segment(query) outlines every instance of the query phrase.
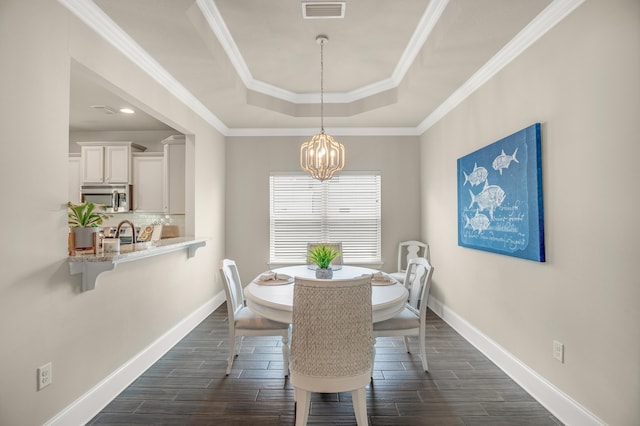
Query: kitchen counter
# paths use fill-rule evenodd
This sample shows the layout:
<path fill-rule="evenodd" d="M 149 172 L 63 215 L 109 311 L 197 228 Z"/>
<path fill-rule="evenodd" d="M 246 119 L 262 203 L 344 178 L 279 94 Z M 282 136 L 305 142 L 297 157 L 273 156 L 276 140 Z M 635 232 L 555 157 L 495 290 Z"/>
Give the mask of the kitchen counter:
<path fill-rule="evenodd" d="M 206 245 L 206 240 L 189 237 L 178 237 L 149 242 L 120 245 L 120 253 L 92 254 L 86 254 L 74 256 L 68 258 L 71 275 L 82 273 L 82 291 L 87 291 L 95 289 L 97 277 L 103 272 L 115 269 L 118 264 L 147 258 L 185 249 L 189 258 L 194 256 L 197 249 Z"/>

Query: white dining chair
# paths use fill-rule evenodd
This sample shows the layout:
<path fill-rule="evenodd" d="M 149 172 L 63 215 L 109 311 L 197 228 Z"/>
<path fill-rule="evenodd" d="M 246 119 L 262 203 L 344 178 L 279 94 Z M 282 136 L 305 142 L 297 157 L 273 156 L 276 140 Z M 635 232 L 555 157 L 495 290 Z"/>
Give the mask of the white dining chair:
<path fill-rule="evenodd" d="M 426 320 L 428 297 L 431 284 L 431 279 L 434 269 L 425 258 L 416 258 L 409 261 L 405 275 L 405 286 L 409 292 L 409 297 L 405 309 L 390 319 L 373 324 L 373 333 L 375 338 L 380 337 L 403 336 L 406 352 L 410 352 L 408 336 L 418 336 L 423 369 L 428 372 L 428 367 L 426 351 Z"/>
<path fill-rule="evenodd" d="M 365 392 L 365 387 L 370 381 L 373 353 L 371 290 L 371 274 L 366 276 L 350 279 L 317 280 L 295 277 L 291 349 L 290 380 L 295 389 L 296 409 L 296 426 L 306 425 L 309 413 L 311 392 L 333 393 L 351 391 L 357 425 L 368 425 Z"/>
<path fill-rule="evenodd" d="M 229 351 L 226 375 L 230 374 L 235 357 L 239 354 L 243 338 L 247 336 L 282 336 L 283 371 L 285 378 L 288 374 L 290 324 L 273 321 L 257 315 L 245 306 L 243 289 L 235 261 L 228 259 L 222 259 L 220 270 L 223 279 L 227 304 L 229 331 Z"/>
<path fill-rule="evenodd" d="M 420 257 L 427 259 L 430 263 L 430 253 L 428 244 L 419 241 L 412 240 L 408 241 L 399 242 L 398 248 L 397 271 L 389 274 L 400 283 L 404 283 L 405 273 L 409 260 Z"/>

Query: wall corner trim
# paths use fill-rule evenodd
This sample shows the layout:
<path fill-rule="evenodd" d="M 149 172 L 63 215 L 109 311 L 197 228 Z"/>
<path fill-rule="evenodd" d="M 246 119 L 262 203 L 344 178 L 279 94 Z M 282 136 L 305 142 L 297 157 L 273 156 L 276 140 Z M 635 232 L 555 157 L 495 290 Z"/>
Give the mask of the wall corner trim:
<path fill-rule="evenodd" d="M 464 338 L 493 362 L 513 380 L 521 386 L 556 417 L 566 425 L 599 426 L 607 424 L 581 405 L 503 348 L 433 296 L 429 296 L 428 305 L 430 309 Z"/>
<path fill-rule="evenodd" d="M 46 422 L 44 426 L 59 426 L 75 424 L 86 424 L 120 393 L 200 323 L 226 300 L 224 292 L 220 292 L 207 302 L 190 314 L 148 346 L 64 409 Z"/>

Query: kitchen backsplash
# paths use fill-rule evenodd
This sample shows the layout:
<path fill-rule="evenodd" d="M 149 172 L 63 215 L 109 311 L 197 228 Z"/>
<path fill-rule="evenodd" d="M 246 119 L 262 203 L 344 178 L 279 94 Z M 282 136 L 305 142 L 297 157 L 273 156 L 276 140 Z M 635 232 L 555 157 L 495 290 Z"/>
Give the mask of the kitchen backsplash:
<path fill-rule="evenodd" d="M 112 214 L 112 217 L 104 221 L 101 227 L 103 228 L 116 227 L 122 220 L 128 220 L 132 222 L 136 228 L 141 229 L 139 228 L 151 225 L 170 225 L 178 227 L 180 236 L 184 236 L 184 215 L 174 215 L 145 213 L 119 213 L 117 214 Z M 124 226 L 124 235 L 127 235 L 130 227 Z"/>

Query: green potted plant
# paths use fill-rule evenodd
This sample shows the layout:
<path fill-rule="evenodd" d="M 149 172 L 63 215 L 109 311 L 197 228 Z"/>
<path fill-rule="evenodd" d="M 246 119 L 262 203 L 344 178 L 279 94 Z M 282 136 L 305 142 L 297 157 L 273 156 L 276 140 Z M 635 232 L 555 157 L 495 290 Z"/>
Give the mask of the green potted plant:
<path fill-rule="evenodd" d="M 85 202 L 81 204 L 74 204 L 68 201 L 67 206 L 69 208 L 68 217 L 68 223 L 74 235 L 74 248 L 78 249 L 94 247 L 95 235 L 99 230 L 98 226 L 102 224 L 104 219 L 110 218 L 112 216 L 96 211 L 98 206 L 90 202 Z"/>
<path fill-rule="evenodd" d="M 309 250 L 308 257 L 309 261 L 317 265 L 316 274 L 316 278 L 323 279 L 331 279 L 333 275 L 333 272 L 331 268 L 331 262 L 339 256 L 341 253 L 332 246 L 320 243 Z"/>

